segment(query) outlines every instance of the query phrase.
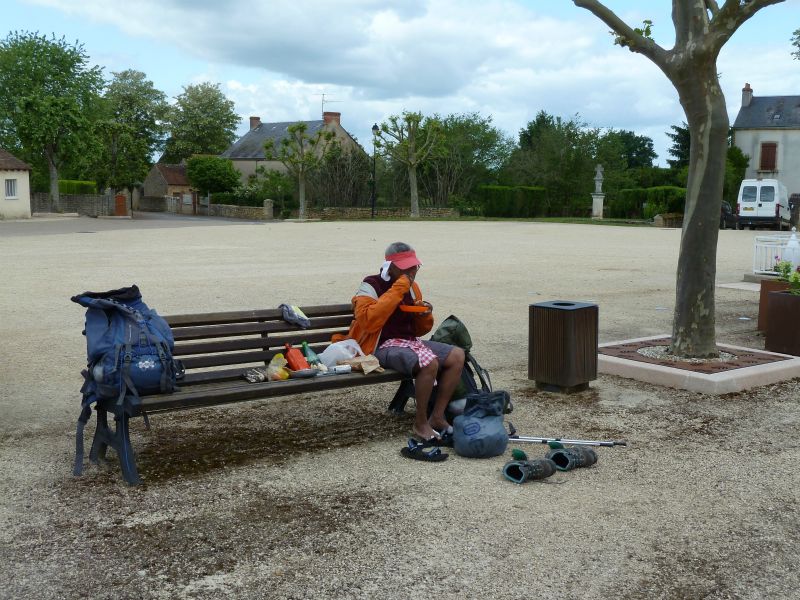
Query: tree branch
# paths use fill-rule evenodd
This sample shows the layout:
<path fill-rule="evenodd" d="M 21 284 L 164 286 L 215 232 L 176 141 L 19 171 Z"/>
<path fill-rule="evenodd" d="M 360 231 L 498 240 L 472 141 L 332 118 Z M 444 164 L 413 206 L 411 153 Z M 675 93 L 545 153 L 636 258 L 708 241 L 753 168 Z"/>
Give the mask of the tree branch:
<path fill-rule="evenodd" d="M 589 11 L 610 27 L 619 36 L 624 40 L 630 51 L 642 54 L 647 57 L 664 71 L 666 67 L 667 52 L 652 40 L 638 33 L 598 0 L 573 0 L 574 4 Z"/>
<path fill-rule="evenodd" d="M 750 0 L 742 4 L 740 0 L 725 0 L 724 6 L 715 14 L 710 26 L 714 52 L 718 53 L 722 47 L 738 29 L 741 25 L 762 9 L 768 6 L 781 3 L 786 0 Z"/>
<path fill-rule="evenodd" d="M 720 9 L 718 3 L 714 0 L 705 0 L 705 6 L 706 10 L 710 12 L 712 16 L 712 19 L 717 15 Z"/>

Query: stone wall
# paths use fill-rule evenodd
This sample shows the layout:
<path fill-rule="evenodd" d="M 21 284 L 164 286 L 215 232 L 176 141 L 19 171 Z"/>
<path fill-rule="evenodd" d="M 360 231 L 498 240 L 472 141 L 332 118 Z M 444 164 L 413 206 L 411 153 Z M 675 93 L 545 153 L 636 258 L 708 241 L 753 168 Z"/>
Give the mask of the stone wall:
<path fill-rule="evenodd" d="M 371 219 L 371 207 L 328 207 L 320 209 L 312 208 L 307 210 L 307 218 L 327 220 L 350 220 Z M 428 208 L 420 207 L 420 218 L 456 218 L 460 215 L 457 210 L 449 208 Z M 406 207 L 382 208 L 376 209 L 376 218 L 408 218 L 411 210 Z"/>
<path fill-rule="evenodd" d="M 271 205 L 264 207 L 216 204 L 212 203 L 207 209 L 203 206 L 198 206 L 198 214 L 207 214 L 211 216 L 252 220 L 270 220 L 272 216 L 272 209 Z M 307 219 L 335 220 L 367 220 L 371 218 L 371 207 L 329 207 L 320 209 L 313 208 L 307 209 Z M 161 198 L 143 197 L 139 202 L 139 210 L 154 212 L 165 212 L 180 213 L 182 208 L 184 213 L 192 207 L 182 207 L 180 200 L 169 197 Z M 448 208 L 420 208 L 421 218 L 456 218 L 460 215 L 456 210 Z M 398 208 L 379 208 L 376 212 L 376 218 L 409 218 L 409 210 L 406 206 Z M 296 212 L 291 218 L 296 218 Z"/>
<path fill-rule="evenodd" d="M 60 206 L 60 211 L 55 211 L 48 193 L 36 192 L 31 194 L 31 212 L 45 213 L 50 212 L 77 213 L 81 215 L 94 217 L 101 216 L 109 216 L 114 214 L 115 201 L 113 196 L 99 195 L 78 195 L 60 194 L 59 200 Z"/>
<path fill-rule="evenodd" d="M 233 218 L 238 218 L 250 220 L 265 220 L 265 209 L 262 207 L 215 204 L 212 203 L 208 208 L 208 215 L 213 216 Z"/>

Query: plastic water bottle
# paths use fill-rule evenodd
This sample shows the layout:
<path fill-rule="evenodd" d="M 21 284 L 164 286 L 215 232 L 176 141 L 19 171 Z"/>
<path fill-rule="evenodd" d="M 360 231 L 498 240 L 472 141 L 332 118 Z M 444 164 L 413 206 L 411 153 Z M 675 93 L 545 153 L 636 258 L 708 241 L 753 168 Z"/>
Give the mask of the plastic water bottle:
<path fill-rule="evenodd" d="M 311 349 L 306 341 L 301 343 L 302 351 L 309 365 L 313 367 L 321 362 L 317 354 Z"/>

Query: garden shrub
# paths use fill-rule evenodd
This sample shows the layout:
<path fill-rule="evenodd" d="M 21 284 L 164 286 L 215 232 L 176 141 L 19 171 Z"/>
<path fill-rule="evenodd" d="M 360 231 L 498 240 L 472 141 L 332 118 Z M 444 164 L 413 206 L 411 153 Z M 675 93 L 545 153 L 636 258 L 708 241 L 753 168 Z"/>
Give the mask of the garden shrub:
<path fill-rule="evenodd" d="M 549 203 L 546 196 L 546 191 L 543 187 L 519 186 L 484 185 L 478 187 L 475 199 L 475 203 L 479 206 L 483 216 L 490 217 L 525 218 L 547 216 L 549 208 Z"/>
<path fill-rule="evenodd" d="M 659 186 L 646 189 L 647 197 L 644 213 L 644 217 L 649 219 L 658 214 L 673 213 L 683 213 L 686 197 L 686 189 L 681 187 L 671 186 Z"/>
<path fill-rule="evenodd" d="M 97 187 L 96 182 L 92 181 L 70 180 L 58 180 L 59 193 L 62 194 L 83 195 L 90 194 L 97 194 Z"/>

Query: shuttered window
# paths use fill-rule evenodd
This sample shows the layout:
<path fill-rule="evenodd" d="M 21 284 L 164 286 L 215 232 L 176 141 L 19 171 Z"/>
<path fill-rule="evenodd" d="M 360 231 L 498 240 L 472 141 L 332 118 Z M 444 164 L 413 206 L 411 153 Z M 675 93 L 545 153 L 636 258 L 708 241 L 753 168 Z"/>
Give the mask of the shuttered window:
<path fill-rule="evenodd" d="M 773 171 L 777 170 L 776 158 L 777 154 L 777 143 L 770 142 L 768 143 L 761 143 L 760 163 L 759 170 L 764 171 Z"/>

